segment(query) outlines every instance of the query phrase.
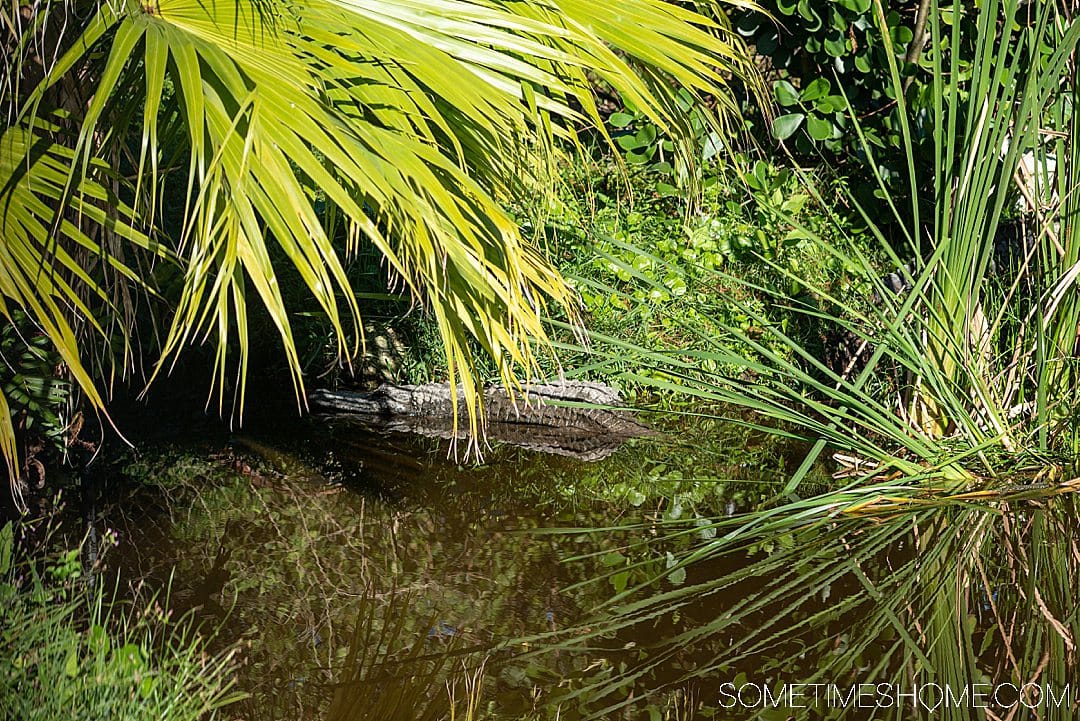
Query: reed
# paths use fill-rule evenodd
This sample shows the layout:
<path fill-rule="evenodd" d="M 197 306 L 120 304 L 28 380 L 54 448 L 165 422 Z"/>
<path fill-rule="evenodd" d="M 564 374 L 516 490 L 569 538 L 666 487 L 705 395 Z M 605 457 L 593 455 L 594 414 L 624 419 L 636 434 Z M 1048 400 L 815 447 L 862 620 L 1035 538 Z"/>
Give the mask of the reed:
<path fill-rule="evenodd" d="M 616 369 L 629 381 L 709 403 L 742 424 L 805 441 L 810 451 L 773 502 L 754 512 L 716 520 L 708 526 L 654 522 L 630 531 L 661 550 L 690 546 L 678 559 L 688 582 L 673 586 L 655 578 L 616 595 L 570 643 L 549 642 L 569 653 L 620 633 L 645 639 L 638 661 L 579 689 L 577 698 L 610 700 L 594 717 L 610 717 L 645 691 L 638 687 L 683 654 L 705 659 L 664 682 L 667 689 L 734 678 L 740 672 L 807 683 L 887 682 L 897 684 L 1043 683 L 1062 689 L 1077 668 L 1076 551 L 1077 360 L 1080 260 L 1080 157 L 1075 147 L 1079 24 L 1055 2 L 992 0 L 982 5 L 973 34 L 942 19 L 961 14 L 961 3 L 930 3 L 932 48 L 923 70 L 931 74 L 931 138 L 915 139 L 897 66 L 892 69 L 902 136 L 907 150 L 911 205 L 892 205 L 893 222 L 876 225 L 865 212 L 874 247 L 842 233 L 828 239 L 807 226 L 799 231 L 860 276 L 865 293 L 847 298 L 766 258 L 760 261 L 788 282 L 770 288 L 717 270 L 718 287 L 736 287 L 805 322 L 783 326 L 731 293 L 700 305 L 701 320 L 685 319 L 693 347 L 656 349 L 593 334 L 593 369 Z M 819 344 L 786 329 L 810 325 L 829 337 L 848 335 L 863 351 L 849 368 L 832 368 L 822 360 Z M 800 498 L 800 483 L 827 448 L 852 462 L 835 488 Z M 1009 254 L 995 248 L 1017 196 L 1031 231 Z M 931 179 L 916 175 L 914 143 L 933 142 L 936 172 Z M 696 619 L 662 641 L 646 642 L 655 624 L 691 615 Z M 890 289 L 880 257 L 899 270 L 910 290 L 899 294 Z M 733 304 L 752 321 L 750 330 L 721 322 Z M 938 709 L 944 718 L 971 718 L 971 705 Z M 1044 710 L 1041 718 L 1067 717 L 1072 709 Z M 774 207 L 775 217 L 798 227 L 797 219 Z M 884 6 L 876 0 L 878 22 L 885 31 Z M 874 148 L 863 143 L 872 168 Z M 810 185 L 817 203 L 830 204 Z M 1014 718 L 1035 716 L 1020 708 Z"/>
<path fill-rule="evenodd" d="M 620 372 L 629 381 L 754 412 L 765 430 L 799 435 L 814 447 L 786 490 L 793 491 L 826 447 L 858 458 L 870 476 L 919 476 L 950 485 L 1000 475 L 1019 464 L 1076 454 L 1078 381 L 1076 356 L 1080 315 L 1077 286 L 1080 269 L 1080 221 L 1077 216 L 1080 157 L 1071 141 L 1078 119 L 1070 110 L 1077 96 L 1075 61 L 1080 25 L 1062 13 L 1056 3 L 997 0 L 985 4 L 972 38 L 940 19 L 961 6 L 932 4 L 930 28 L 934 45 L 972 50 L 930 54 L 933 143 L 937 171 L 931 179 L 917 176 L 913 135 L 898 67 L 892 67 L 913 200 L 909 206 L 892 205 L 893 222 L 877 225 L 865 214 L 873 246 L 845 234 L 837 217 L 835 237 L 824 237 L 776 206 L 769 211 L 857 273 L 864 293 L 850 298 L 763 257 L 759 261 L 788 282 L 772 288 L 717 270 L 717 287 L 738 288 L 801 321 L 784 326 L 738 298 L 740 293 L 721 294 L 700 306 L 700 320 L 684 319 L 695 347 L 652 350 L 610 337 L 593 336 L 594 368 L 622 367 L 634 357 L 637 369 Z M 800 337 L 788 328 L 810 326 L 825 338 L 845 336 L 861 351 L 859 364 L 831 369 L 822 359 L 820 341 Z M 1000 247 L 1011 198 L 1022 198 L 1029 232 L 1005 254 Z M 896 268 L 910 290 L 899 294 L 890 289 L 882 257 Z M 732 306 L 751 320 L 750 329 L 723 323 Z M 830 203 L 810 184 L 807 190 L 826 208 Z M 872 145 L 864 143 L 870 167 L 875 167 Z M 966 85 L 951 81 L 963 72 L 971 77 Z M 737 368 L 737 373 L 715 372 L 706 368 Z"/>

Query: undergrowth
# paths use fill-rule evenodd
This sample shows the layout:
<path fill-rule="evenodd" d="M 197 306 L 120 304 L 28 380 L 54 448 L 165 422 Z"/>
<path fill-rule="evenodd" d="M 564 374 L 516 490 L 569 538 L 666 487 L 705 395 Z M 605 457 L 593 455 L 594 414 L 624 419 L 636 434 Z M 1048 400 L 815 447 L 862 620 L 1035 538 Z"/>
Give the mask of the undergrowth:
<path fill-rule="evenodd" d="M 213 655 L 207 652 L 203 641 L 184 620 L 169 619 L 156 603 L 124 604 L 103 583 L 89 584 L 83 575 L 79 548 L 34 561 L 17 559 L 15 526 L 8 522 L 0 531 L 0 718 L 27 721 L 63 719 L 123 719 L 127 721 L 199 721 L 215 718 L 217 710 L 240 697 L 232 689 L 231 654 Z"/>
<path fill-rule="evenodd" d="M 705 179 L 702 201 L 695 210 L 663 193 L 666 175 L 645 169 L 633 172 L 622 186 L 612 175 L 620 172 L 612 166 L 574 169 L 568 179 L 564 203 L 550 212 L 545 235 L 555 262 L 581 295 L 587 329 L 597 337 L 608 337 L 643 348 L 675 353 L 700 351 L 726 327 L 735 327 L 783 352 L 783 347 L 769 338 L 766 328 L 773 325 L 815 347 L 825 342 L 817 325 L 773 301 L 772 291 L 783 288 L 794 302 L 817 308 L 824 300 L 805 291 L 806 285 L 790 282 L 790 274 L 813 279 L 813 286 L 829 289 L 829 295 L 850 297 L 853 304 L 869 303 L 871 287 L 857 267 L 823 250 L 822 244 L 836 237 L 861 239 L 865 233 L 855 218 L 824 207 L 807 189 L 799 171 L 741 155 L 734 164 L 711 166 Z M 648 364 L 638 359 L 591 369 L 587 353 L 578 354 L 569 338 L 560 359 L 569 373 L 610 380 L 627 372 L 649 374 Z M 845 180 L 820 173 L 819 184 L 829 196 L 844 197 Z M 703 360 L 702 372 L 738 372 L 737 364 Z M 749 345 L 744 349 L 747 359 L 754 355 Z M 873 243 L 867 236 L 865 243 L 868 254 Z M 881 259 L 882 273 L 892 269 Z"/>

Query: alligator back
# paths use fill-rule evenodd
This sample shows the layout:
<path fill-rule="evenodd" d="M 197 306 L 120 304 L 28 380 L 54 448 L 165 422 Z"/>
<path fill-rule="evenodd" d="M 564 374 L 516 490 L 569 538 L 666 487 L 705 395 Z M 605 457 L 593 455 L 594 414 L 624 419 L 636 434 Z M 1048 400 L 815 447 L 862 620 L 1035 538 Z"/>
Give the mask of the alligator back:
<path fill-rule="evenodd" d="M 657 435 L 654 431 L 636 420 L 630 412 L 617 408 L 623 403 L 617 390 L 603 384 L 577 381 L 535 385 L 513 398 L 502 388 L 488 387 L 483 393 L 485 438 L 538 451 L 589 460 L 603 459 L 630 438 Z M 369 393 L 317 390 L 309 395 L 310 404 L 316 412 L 349 415 L 369 426 L 442 438 L 461 439 L 465 437 L 464 424 L 454 424 L 454 393 L 459 409 L 464 407 L 464 392 L 462 388 L 452 390 L 448 384 L 404 385 L 386 384 Z M 565 404 L 590 404 L 585 407 Z"/>

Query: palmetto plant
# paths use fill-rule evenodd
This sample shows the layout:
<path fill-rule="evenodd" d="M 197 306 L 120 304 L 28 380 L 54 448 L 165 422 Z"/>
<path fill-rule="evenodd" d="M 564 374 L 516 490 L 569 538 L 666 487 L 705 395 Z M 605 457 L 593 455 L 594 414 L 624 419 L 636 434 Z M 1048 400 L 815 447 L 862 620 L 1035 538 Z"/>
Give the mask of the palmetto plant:
<path fill-rule="evenodd" d="M 708 17 L 662 0 L 627 0 L 615 11 L 588 1 L 523 2 L 447 0 L 91 1 L 7 5 L 0 13 L 5 59 L 0 89 L 4 121 L 0 146 L 0 314 L 22 309 L 54 343 L 71 375 L 97 409 L 106 407 L 102 380 L 130 374 L 147 346 L 157 351 L 150 376 L 164 370 L 187 343 L 209 339 L 217 343 L 215 386 L 220 393 L 235 372 L 234 394 L 242 406 L 247 363 L 248 309 L 253 302 L 264 306 L 279 334 L 299 396 L 303 381 L 273 256 L 287 258 L 332 324 L 343 356 L 356 351 L 343 339 L 362 336 L 357 301 L 346 279 L 342 258 L 363 243 L 379 249 L 392 276 L 431 309 L 447 352 L 449 377 L 474 392 L 472 338 L 494 359 L 506 384 L 536 369 L 530 338 L 545 346 L 542 314 L 556 307 L 573 317 L 574 295 L 502 208 L 510 200 L 550 192 L 553 169 L 567 157 L 581 127 L 603 128 L 591 94 L 595 82 L 611 87 L 677 140 L 682 165 L 694 165 L 691 128 L 677 101 L 678 90 L 718 99 L 712 119 L 720 129 L 736 110 L 730 79 L 755 77 L 747 53 L 718 10 Z M 14 474 L 16 450 L 6 402 L 0 397 L 0 446 Z M 473 432 L 479 427 L 476 400 L 467 404 Z M 225 358 L 230 340 L 239 348 L 235 365 Z"/>

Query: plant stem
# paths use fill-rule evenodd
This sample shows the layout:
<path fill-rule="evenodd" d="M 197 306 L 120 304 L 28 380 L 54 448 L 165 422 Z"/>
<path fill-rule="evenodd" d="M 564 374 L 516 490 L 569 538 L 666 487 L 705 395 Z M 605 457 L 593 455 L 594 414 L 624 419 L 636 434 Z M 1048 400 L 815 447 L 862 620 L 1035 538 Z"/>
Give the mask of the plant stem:
<path fill-rule="evenodd" d="M 926 42 L 926 27 L 930 8 L 931 0 L 921 0 L 917 13 L 912 38 L 904 58 L 905 64 L 916 64 L 920 58 Z M 906 77 L 903 83 L 903 89 L 905 94 L 913 81 L 914 75 Z"/>

